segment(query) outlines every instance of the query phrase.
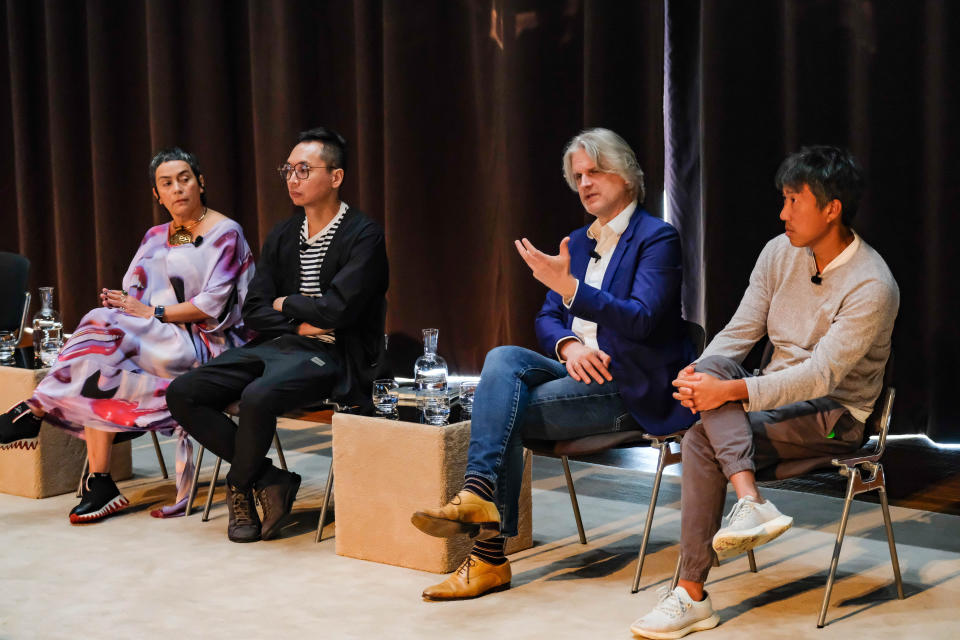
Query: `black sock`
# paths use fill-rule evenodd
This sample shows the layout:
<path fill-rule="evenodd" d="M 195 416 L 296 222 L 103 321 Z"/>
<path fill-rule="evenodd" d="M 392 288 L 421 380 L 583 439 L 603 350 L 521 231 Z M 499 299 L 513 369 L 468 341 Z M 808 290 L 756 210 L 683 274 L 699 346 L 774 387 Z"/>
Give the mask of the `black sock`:
<path fill-rule="evenodd" d="M 476 541 L 471 552 L 474 555 L 493 565 L 501 565 L 507 561 L 504 552 L 506 539 L 503 535 L 485 540 L 480 540 Z"/>
<path fill-rule="evenodd" d="M 491 502 L 495 502 L 494 493 L 494 488 L 492 483 L 483 477 L 474 475 L 466 475 L 463 486 L 463 490 L 469 491 L 475 495 Z"/>

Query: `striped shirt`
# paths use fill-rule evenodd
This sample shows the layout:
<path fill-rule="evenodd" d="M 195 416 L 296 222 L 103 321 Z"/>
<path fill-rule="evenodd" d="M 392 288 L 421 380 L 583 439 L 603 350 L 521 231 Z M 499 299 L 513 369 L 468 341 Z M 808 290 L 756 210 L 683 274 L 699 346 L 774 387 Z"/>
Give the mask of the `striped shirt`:
<path fill-rule="evenodd" d="M 308 222 L 305 217 L 300 232 L 300 293 L 306 296 L 319 297 L 323 295 L 319 281 L 319 274 L 327 252 L 335 234 L 341 223 L 346 212 L 349 207 L 345 202 L 341 202 L 340 208 L 336 216 L 323 229 L 309 238 Z M 313 337 L 325 342 L 335 343 L 335 333 L 330 333 Z"/>

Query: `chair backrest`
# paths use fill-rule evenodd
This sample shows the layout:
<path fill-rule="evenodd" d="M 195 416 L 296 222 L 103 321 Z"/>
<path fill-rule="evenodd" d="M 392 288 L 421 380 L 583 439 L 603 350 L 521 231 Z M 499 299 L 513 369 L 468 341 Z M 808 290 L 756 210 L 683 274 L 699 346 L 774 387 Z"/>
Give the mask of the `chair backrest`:
<path fill-rule="evenodd" d="M 697 323 L 687 320 L 683 320 L 698 357 L 700 356 L 705 348 L 706 336 L 704 328 Z"/>
<path fill-rule="evenodd" d="M 866 422 L 865 437 L 869 435 L 878 435 L 878 440 L 875 452 L 878 455 L 883 453 L 892 417 L 892 409 L 895 397 L 895 389 L 892 385 L 893 369 L 893 355 L 892 350 L 885 365 L 881 394 L 876 401 L 873 411 Z"/>
<path fill-rule="evenodd" d="M 16 331 L 20 329 L 23 316 L 30 264 L 27 258 L 18 254 L 6 252 L 0 252 L 0 306 L 0 330 Z"/>

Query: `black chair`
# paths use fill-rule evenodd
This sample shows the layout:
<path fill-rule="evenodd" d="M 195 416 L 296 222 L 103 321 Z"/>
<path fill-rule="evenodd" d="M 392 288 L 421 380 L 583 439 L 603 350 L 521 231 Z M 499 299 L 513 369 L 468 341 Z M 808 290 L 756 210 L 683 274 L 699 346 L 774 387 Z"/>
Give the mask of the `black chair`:
<path fill-rule="evenodd" d="M 25 329 L 30 305 L 31 295 L 27 289 L 30 263 L 26 257 L 18 254 L 6 252 L 0 252 L 0 272 L 3 276 L 0 280 L 0 330 L 13 332 L 11 342 L 14 347 L 21 341 Z"/>
<path fill-rule="evenodd" d="M 658 450 L 658 462 L 638 558 L 637 566 L 631 592 L 635 594 L 638 590 L 663 473 L 665 468 L 682 461 L 679 447 L 686 430 L 664 435 L 651 435 L 639 429 L 592 435 L 579 438 L 557 441 L 525 440 L 524 444 L 533 454 L 560 459 L 564 472 L 580 542 L 587 543 L 569 464 L 569 458 L 578 459 L 604 452 L 611 449 L 649 446 Z M 705 331 L 698 323 L 684 321 L 698 356 L 705 348 Z M 756 570 L 751 552 L 751 570 Z"/>
<path fill-rule="evenodd" d="M 822 603 L 818 618 L 817 627 L 823 629 L 853 498 L 857 495 L 873 491 L 878 492 L 896 586 L 899 599 L 904 599 L 902 580 L 887 498 L 884 469 L 880 461 L 885 450 L 895 396 L 895 389 L 892 385 L 893 357 L 891 352 L 885 367 L 883 379 L 883 390 L 875 405 L 873 412 L 866 422 L 863 447 L 846 457 L 833 459 L 829 462 L 838 469 L 839 476 L 847 478 L 845 498 Z M 763 353 L 761 368 L 769 362 L 773 349 L 768 341 Z M 679 558 L 671 584 L 671 589 L 675 588 L 679 579 L 680 562 Z M 755 561 L 750 550 L 751 571 L 756 572 Z M 875 444 L 871 444 L 871 435 L 877 438 Z"/>
<path fill-rule="evenodd" d="M 878 492 L 897 591 L 898 599 L 904 599 L 902 580 L 889 510 L 883 465 L 879 462 L 884 452 L 892 414 L 893 403 L 895 398 L 895 389 L 892 385 L 892 353 L 886 365 L 884 376 L 884 389 L 871 416 L 866 423 L 866 430 L 878 438 L 872 447 L 867 439 L 865 446 L 851 456 L 832 460 L 839 474 L 847 478 L 846 494 L 822 604 L 818 619 L 817 628 L 823 628 L 834 581 L 853 497 L 858 494 L 874 491 Z"/>

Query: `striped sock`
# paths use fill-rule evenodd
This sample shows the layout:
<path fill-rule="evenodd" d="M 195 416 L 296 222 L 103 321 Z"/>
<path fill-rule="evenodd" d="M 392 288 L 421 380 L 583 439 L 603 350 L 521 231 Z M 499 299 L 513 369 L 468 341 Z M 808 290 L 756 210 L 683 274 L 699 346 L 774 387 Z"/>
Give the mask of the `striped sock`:
<path fill-rule="evenodd" d="M 471 552 L 474 555 L 493 565 L 501 565 L 507 561 L 504 553 L 506 537 L 502 536 L 498 536 L 485 540 L 480 540 L 476 541 Z"/>
<path fill-rule="evenodd" d="M 492 483 L 483 477 L 474 475 L 466 475 L 463 486 L 463 490 L 469 491 L 475 495 L 491 502 L 495 502 L 494 493 L 494 488 Z"/>

